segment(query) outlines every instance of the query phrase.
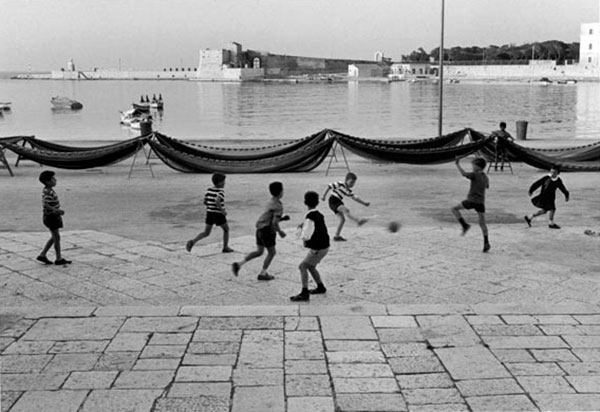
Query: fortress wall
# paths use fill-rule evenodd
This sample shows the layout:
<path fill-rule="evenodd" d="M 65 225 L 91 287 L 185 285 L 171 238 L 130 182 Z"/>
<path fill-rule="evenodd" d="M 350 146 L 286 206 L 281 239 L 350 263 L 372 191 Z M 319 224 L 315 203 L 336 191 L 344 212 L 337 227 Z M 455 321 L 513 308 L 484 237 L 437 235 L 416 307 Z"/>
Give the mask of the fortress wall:
<path fill-rule="evenodd" d="M 554 80 L 564 80 L 568 79 L 587 80 L 596 80 L 600 81 L 600 67 L 591 67 L 579 64 L 573 65 L 492 65 L 470 66 L 450 65 L 444 67 L 444 73 L 446 77 L 476 79 L 525 79 L 538 80 L 544 77 Z"/>

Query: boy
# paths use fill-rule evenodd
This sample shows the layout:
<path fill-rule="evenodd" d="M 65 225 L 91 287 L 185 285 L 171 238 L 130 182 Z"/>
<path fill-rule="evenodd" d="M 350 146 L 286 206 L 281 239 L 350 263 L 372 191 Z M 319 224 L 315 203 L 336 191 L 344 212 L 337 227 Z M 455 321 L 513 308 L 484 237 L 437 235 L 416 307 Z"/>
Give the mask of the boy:
<path fill-rule="evenodd" d="M 220 173 L 214 173 L 212 176 L 212 182 L 214 186 L 208 189 L 205 194 L 204 203 L 206 207 L 205 230 L 196 236 L 193 240 L 189 240 L 186 244 L 186 249 L 189 253 L 194 245 L 200 240 L 210 235 L 213 225 L 220 226 L 223 231 L 223 253 L 230 253 L 234 250 L 228 247 L 229 235 L 229 227 L 226 218 L 226 214 L 224 203 L 225 198 L 224 191 L 226 176 Z"/>
<path fill-rule="evenodd" d="M 57 182 L 53 171 L 46 170 L 41 173 L 38 180 L 44 185 L 43 194 L 43 223 L 49 230 L 51 234 L 51 238 L 47 242 L 39 256 L 35 259 L 45 264 L 53 264 L 47 257 L 47 253 L 54 244 L 56 256 L 55 265 L 63 265 L 70 264 L 71 261 L 64 259 L 61 254 L 60 234 L 59 231 L 63 226 L 62 216 L 65 212 L 61 209 L 59 200 L 57 195 L 53 188 Z"/>
<path fill-rule="evenodd" d="M 492 136 L 495 149 L 494 170 L 497 170 L 499 160 L 501 163 L 500 170 L 503 171 L 504 162 L 509 160 L 508 159 L 504 142 L 501 140 L 504 139 L 510 142 L 514 141 L 514 139 L 506 129 L 507 124 L 501 121 L 499 125 L 500 129 L 492 132 L 490 136 L 491 138 Z"/>
<path fill-rule="evenodd" d="M 549 219 L 549 228 L 554 229 L 560 229 L 560 226 L 554 222 L 554 217 L 556 209 L 555 200 L 556 190 L 559 188 L 565 197 L 565 201 L 569 202 L 569 192 L 564 185 L 561 178 L 559 177 L 560 171 L 558 167 L 553 166 L 550 170 L 549 174 L 543 177 L 532 184 L 529 190 L 530 197 L 536 189 L 540 188 L 540 193 L 531 199 L 533 204 L 540 209 L 530 217 L 526 215 L 524 218 L 529 227 L 531 227 L 531 223 L 534 218 L 549 212 L 548 221 Z"/>
<path fill-rule="evenodd" d="M 471 226 L 461 217 L 460 209 L 475 209 L 478 215 L 480 225 L 484 239 L 484 243 L 483 252 L 488 252 L 490 249 L 490 244 L 488 238 L 488 232 L 485 219 L 485 192 L 489 187 L 489 180 L 484 171 L 486 164 L 485 158 L 475 158 L 472 162 L 472 166 L 473 172 L 467 172 L 460 166 L 460 158 L 456 157 L 455 161 L 457 168 L 462 175 L 471 181 L 470 188 L 466 200 L 452 208 L 452 212 L 462 226 L 462 235 L 464 236 Z"/>
<path fill-rule="evenodd" d="M 332 193 L 329 198 L 329 206 L 334 213 L 339 217 L 339 223 L 335 234 L 333 238 L 334 241 L 346 241 L 346 239 L 341 236 L 341 232 L 346 220 L 346 216 L 361 226 L 368 221 L 366 218 L 358 218 L 352 215 L 347 207 L 344 205 L 343 200 L 344 196 L 349 197 L 357 202 L 369 207 L 370 203 L 362 200 L 351 191 L 357 180 L 357 176 L 351 172 L 346 175 L 344 182 L 340 181 L 329 184 L 322 197 L 323 202 L 326 198 L 327 194 L 331 189 Z"/>
<path fill-rule="evenodd" d="M 301 237 L 304 242 L 305 247 L 309 249 L 308 254 L 299 266 L 301 276 L 302 290 L 300 294 L 290 297 L 290 301 L 308 301 L 310 298 L 310 294 L 322 294 L 326 293 L 326 289 L 322 282 L 320 275 L 316 267 L 327 254 L 329 250 L 330 243 L 327 228 L 325 224 L 324 217 L 316 208 L 319 202 L 319 194 L 313 191 L 305 192 L 304 204 L 309 208 L 302 226 L 302 230 Z M 317 285 L 315 289 L 308 290 L 308 272 L 310 272 Z"/>
<path fill-rule="evenodd" d="M 283 206 L 281 200 L 283 196 L 283 186 L 281 182 L 272 182 L 269 186 L 269 190 L 272 197 L 265 206 L 265 210 L 260 216 L 256 224 L 256 236 L 257 250 L 248 254 L 242 261 L 233 263 L 232 268 L 233 274 L 237 276 L 242 265 L 251 260 L 260 256 L 264 253 L 265 247 L 267 250 L 267 255 L 264 260 L 262 269 L 257 277 L 258 280 L 265 281 L 273 280 L 275 277 L 266 272 L 276 253 L 276 234 L 283 238 L 287 235 L 279 226 L 279 221 L 288 220 L 289 216 L 283 216 Z"/>

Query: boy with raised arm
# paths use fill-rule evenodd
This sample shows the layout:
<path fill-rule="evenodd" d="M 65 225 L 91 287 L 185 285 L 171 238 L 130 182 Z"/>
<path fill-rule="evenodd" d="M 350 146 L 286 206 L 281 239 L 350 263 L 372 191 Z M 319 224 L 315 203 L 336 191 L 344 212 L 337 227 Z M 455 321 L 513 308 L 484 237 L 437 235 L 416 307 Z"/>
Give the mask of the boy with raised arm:
<path fill-rule="evenodd" d="M 365 218 L 359 218 L 351 214 L 349 209 L 345 206 L 343 201 L 344 197 L 348 197 L 361 204 L 368 207 L 371 204 L 361 199 L 352 192 L 352 189 L 356 183 L 358 177 L 353 173 L 347 173 L 344 182 L 340 181 L 329 184 L 322 197 L 323 201 L 325 200 L 328 193 L 331 189 L 332 193 L 329 197 L 329 207 L 338 217 L 339 223 L 333 238 L 334 241 L 346 241 L 346 239 L 341 236 L 341 232 L 345 223 L 347 217 L 354 221 L 360 226 L 366 223 L 369 220 Z"/>

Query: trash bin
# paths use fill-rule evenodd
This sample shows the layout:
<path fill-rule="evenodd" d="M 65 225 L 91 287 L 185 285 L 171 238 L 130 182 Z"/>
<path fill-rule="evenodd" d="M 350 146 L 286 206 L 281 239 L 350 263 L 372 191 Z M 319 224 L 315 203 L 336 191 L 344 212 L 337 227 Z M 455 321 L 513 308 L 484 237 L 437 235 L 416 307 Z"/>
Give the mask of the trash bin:
<path fill-rule="evenodd" d="M 140 122 L 140 135 L 144 136 L 149 134 L 152 133 L 152 122 L 150 121 L 144 121 Z"/>
<path fill-rule="evenodd" d="M 516 136 L 517 140 L 526 140 L 528 123 L 529 122 L 521 120 L 516 122 Z"/>

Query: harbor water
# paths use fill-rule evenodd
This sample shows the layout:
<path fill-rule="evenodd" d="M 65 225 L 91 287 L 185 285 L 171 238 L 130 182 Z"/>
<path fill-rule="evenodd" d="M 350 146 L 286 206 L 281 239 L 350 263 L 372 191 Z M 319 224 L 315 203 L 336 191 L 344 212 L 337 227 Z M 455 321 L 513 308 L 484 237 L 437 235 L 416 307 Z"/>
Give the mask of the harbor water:
<path fill-rule="evenodd" d="M 382 82 L 316 83 L 221 83 L 180 81 L 63 81 L 1 79 L 0 84 L 0 101 L 12 101 L 12 110 L 0 117 L 0 136 L 30 135 L 49 140 L 78 142 L 123 140 L 139 134 L 120 124 L 119 111 L 127 110 L 143 96 L 162 95 L 165 105 L 163 113 L 154 113 L 154 130 L 173 137 L 188 140 L 276 140 L 300 138 L 326 128 L 357 136 L 371 138 L 424 138 L 437 136 L 439 86 L 431 83 Z M 516 120 L 528 121 L 528 139 L 600 139 L 600 83 L 555 84 L 544 86 L 536 83 L 514 82 L 462 82 L 444 84 L 444 113 L 443 132 L 448 133 L 467 127 L 486 132 L 497 129 L 499 121 L 507 121 L 509 133 L 516 137 Z M 57 95 L 69 97 L 83 103 L 83 110 L 52 110 L 50 99 Z"/>

